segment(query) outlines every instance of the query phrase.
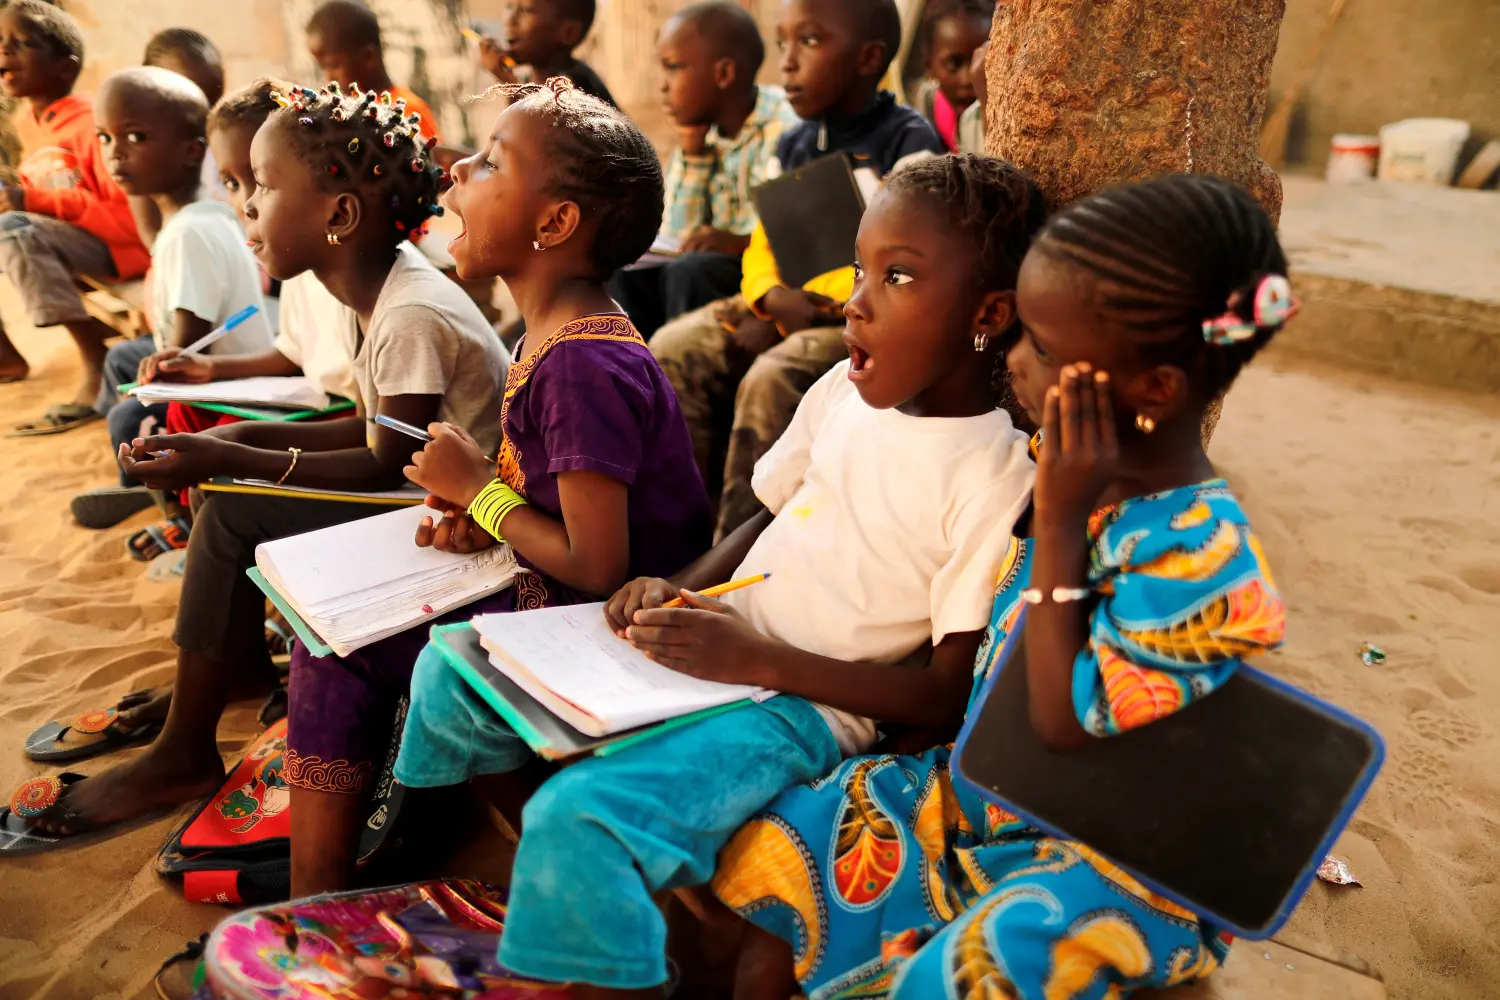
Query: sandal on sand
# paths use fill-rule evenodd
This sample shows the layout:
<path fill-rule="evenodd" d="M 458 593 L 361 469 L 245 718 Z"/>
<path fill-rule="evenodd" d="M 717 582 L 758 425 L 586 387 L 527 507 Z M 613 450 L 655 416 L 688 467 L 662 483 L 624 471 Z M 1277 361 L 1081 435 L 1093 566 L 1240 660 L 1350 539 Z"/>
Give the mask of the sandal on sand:
<path fill-rule="evenodd" d="M 34 731 L 26 740 L 26 753 L 31 759 L 51 763 L 66 763 L 84 760 L 153 739 L 163 726 L 163 721 L 149 721 L 137 726 L 127 726 L 117 709 L 108 709 L 85 713 L 68 722 L 51 721 Z M 75 733 L 92 739 L 64 741 L 70 733 Z"/>
<path fill-rule="evenodd" d="M 8 806 L 0 807 L 0 853 L 13 855 L 35 853 L 48 850 L 80 834 L 93 832 L 101 828 L 68 808 L 63 801 L 65 791 L 85 777 L 69 771 L 55 776 L 32 778 L 21 785 L 12 796 Z M 67 823 L 76 833 L 68 835 L 57 835 L 30 827 L 29 821 L 44 816 Z"/>
<path fill-rule="evenodd" d="M 143 486 L 131 487 L 111 487 L 92 490 L 75 496 L 71 502 L 71 511 L 77 523 L 83 527 L 93 529 L 106 529 L 116 525 L 137 513 L 152 506 L 154 501 L 149 489 Z"/>
<path fill-rule="evenodd" d="M 127 540 L 127 551 L 132 558 L 139 562 L 148 563 L 166 552 L 184 549 L 188 546 L 191 522 L 186 515 L 180 515 L 139 530 Z"/>
<path fill-rule="evenodd" d="M 15 438 L 59 434 L 104 418 L 90 406 L 76 403 L 64 403 L 49 407 L 39 420 L 18 425 L 6 436 Z"/>

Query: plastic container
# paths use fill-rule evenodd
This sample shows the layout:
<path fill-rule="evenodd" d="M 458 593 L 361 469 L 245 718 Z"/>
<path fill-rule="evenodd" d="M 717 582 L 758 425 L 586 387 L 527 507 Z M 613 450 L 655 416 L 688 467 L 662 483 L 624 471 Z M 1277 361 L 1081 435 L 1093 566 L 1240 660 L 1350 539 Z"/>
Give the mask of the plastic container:
<path fill-rule="evenodd" d="M 1325 178 L 1329 184 L 1348 184 L 1369 182 L 1375 179 L 1381 147 L 1380 139 L 1376 136 L 1347 134 L 1337 134 L 1332 138 Z"/>
<path fill-rule="evenodd" d="M 1385 125 L 1380 130 L 1379 178 L 1383 181 L 1401 181 L 1440 186 L 1452 184 L 1459 153 L 1470 134 L 1470 123 L 1453 119 L 1431 118 L 1416 118 Z"/>

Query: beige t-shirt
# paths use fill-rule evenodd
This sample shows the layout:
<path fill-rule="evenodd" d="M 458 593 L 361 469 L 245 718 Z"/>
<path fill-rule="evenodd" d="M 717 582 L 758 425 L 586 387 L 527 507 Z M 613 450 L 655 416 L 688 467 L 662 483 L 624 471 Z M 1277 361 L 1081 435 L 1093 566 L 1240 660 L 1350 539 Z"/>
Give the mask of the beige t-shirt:
<path fill-rule="evenodd" d="M 352 370 L 360 398 L 356 400 L 361 417 L 372 411 L 379 397 L 414 394 L 442 396 L 437 419 L 466 429 L 489 455 L 501 440 L 501 404 L 509 361 L 500 339 L 470 297 L 458 285 L 439 272 L 418 249 L 403 242 L 371 316 L 369 327 L 355 354 Z"/>
<path fill-rule="evenodd" d="M 353 400 L 358 396 L 351 369 L 355 342 L 354 334 L 357 322 L 353 311 L 341 303 L 326 289 L 312 272 L 307 271 L 284 282 L 281 289 L 279 322 L 280 328 L 274 343 L 275 349 L 298 366 L 306 377 L 325 392 Z"/>

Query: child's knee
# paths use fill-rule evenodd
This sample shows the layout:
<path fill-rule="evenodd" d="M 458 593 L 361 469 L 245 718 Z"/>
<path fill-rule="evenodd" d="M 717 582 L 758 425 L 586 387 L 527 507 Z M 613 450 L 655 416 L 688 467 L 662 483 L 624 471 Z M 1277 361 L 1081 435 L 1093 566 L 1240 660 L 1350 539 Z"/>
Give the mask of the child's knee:
<path fill-rule="evenodd" d="M 29 214 L 24 212 L 8 212 L 0 215 L 0 243 L 16 240 L 28 240 L 36 234 L 36 228 Z"/>
<path fill-rule="evenodd" d="M 589 819 L 598 805 L 597 786 L 590 780 L 588 769 L 575 766 L 560 771 L 544 782 L 523 807 L 522 820 L 524 835 L 535 843 L 572 844 L 577 842 L 568 832 Z"/>
<path fill-rule="evenodd" d="M 467 685 L 449 665 L 433 645 L 429 642 L 416 659 L 411 682 L 411 711 L 415 714 L 432 714 L 451 718 L 457 712 L 466 710 Z"/>

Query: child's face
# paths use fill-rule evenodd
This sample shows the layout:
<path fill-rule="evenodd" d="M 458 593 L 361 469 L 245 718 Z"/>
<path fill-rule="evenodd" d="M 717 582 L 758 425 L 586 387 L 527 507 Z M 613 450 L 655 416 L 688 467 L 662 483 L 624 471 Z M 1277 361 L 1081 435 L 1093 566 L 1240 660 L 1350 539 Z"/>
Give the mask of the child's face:
<path fill-rule="evenodd" d="M 858 261 L 854 291 L 845 308 L 846 328 L 843 336 L 851 358 L 849 377 L 867 404 L 878 409 L 898 407 L 930 391 L 939 400 L 953 380 L 969 380 L 968 366 L 990 363 L 973 350 L 975 319 L 985 310 L 985 322 L 1000 329 L 1008 325 L 1013 308 L 1012 293 L 986 293 L 976 287 L 972 270 L 957 263 L 973 257 L 973 249 L 928 205 L 908 196 L 893 196 L 882 189 L 868 208 L 860 224 L 856 247 Z"/>
<path fill-rule="evenodd" d="M 248 123 L 234 124 L 211 130 L 207 139 L 218 168 L 220 181 L 230 194 L 233 206 L 240 217 L 242 224 L 246 223 L 245 204 L 257 189 L 251 162 L 251 147 L 258 128 Z"/>
<path fill-rule="evenodd" d="M 193 136 L 185 123 L 172 121 L 158 101 L 137 88 L 112 84 L 107 80 L 95 100 L 95 119 L 101 151 L 111 176 L 125 193 L 131 195 L 156 195 L 179 191 L 200 174 L 205 148 L 203 137 Z"/>
<path fill-rule="evenodd" d="M 145 65 L 158 67 L 178 74 L 192 81 L 204 94 L 211 108 L 223 95 L 223 73 L 197 60 L 184 59 L 180 53 L 166 51 L 152 61 L 148 61 Z"/>
<path fill-rule="evenodd" d="M 927 70 L 955 109 L 961 111 L 976 100 L 976 95 L 972 65 L 974 52 L 986 41 L 989 27 L 984 18 L 971 12 L 942 18 L 933 24 Z"/>
<path fill-rule="evenodd" d="M 841 19 L 824 16 L 818 0 L 787 0 L 781 7 L 776 33 L 781 78 L 791 107 L 801 118 L 816 118 L 843 102 L 852 88 L 861 78 L 862 43 Z"/>
<path fill-rule="evenodd" d="M 337 82 L 346 92 L 354 83 L 369 87 L 369 81 L 375 79 L 380 57 L 374 46 L 367 46 L 351 51 L 336 45 L 321 32 L 314 31 L 307 34 L 307 44 L 309 52 L 319 67 L 325 82 L 330 81 Z"/>
<path fill-rule="evenodd" d="M 500 114 L 488 140 L 476 155 L 457 163 L 452 170 L 453 185 L 443 198 L 444 205 L 461 219 L 465 229 L 448 245 L 459 275 L 466 280 L 513 273 L 521 261 L 536 252 L 532 245 L 538 230 L 538 223 L 549 200 L 543 186 L 548 175 L 543 131 L 551 126 L 535 111 L 523 103 L 511 106 Z"/>
<path fill-rule="evenodd" d="M 329 223 L 337 210 L 337 196 L 318 187 L 312 169 L 286 134 L 286 126 L 271 120 L 259 129 L 251 143 L 250 158 L 255 188 L 244 205 L 247 242 L 269 275 L 283 281 L 311 269 L 329 254 L 342 248 L 329 246 L 326 239 Z"/>
<path fill-rule="evenodd" d="M 0 13 L 0 90 L 9 98 L 43 97 L 66 92 L 77 72 L 76 60 L 71 57 L 60 55 L 27 18 L 7 9 Z"/>
<path fill-rule="evenodd" d="M 667 116 L 679 127 L 712 125 L 721 93 L 717 79 L 720 61 L 732 64 L 731 60 L 714 60 L 709 45 L 693 23 L 674 17 L 664 27 L 656 46 L 662 73 L 660 91 Z"/>
<path fill-rule="evenodd" d="M 506 51 L 518 64 L 531 65 L 551 61 L 560 50 L 570 50 L 582 40 L 577 21 L 562 18 L 554 3 L 549 0 L 513 0 L 506 11 Z"/>
<path fill-rule="evenodd" d="M 1127 335 L 1099 310 L 1100 283 L 1079 268 L 1044 251 L 1030 250 L 1018 276 L 1017 309 L 1023 332 L 1006 357 L 1014 394 L 1035 425 L 1041 426 L 1046 390 L 1058 384 L 1062 367 L 1085 361 L 1096 370 L 1109 372 L 1116 394 L 1128 393 L 1130 379 L 1139 367 Z M 1117 412 L 1136 412 L 1122 408 Z"/>

